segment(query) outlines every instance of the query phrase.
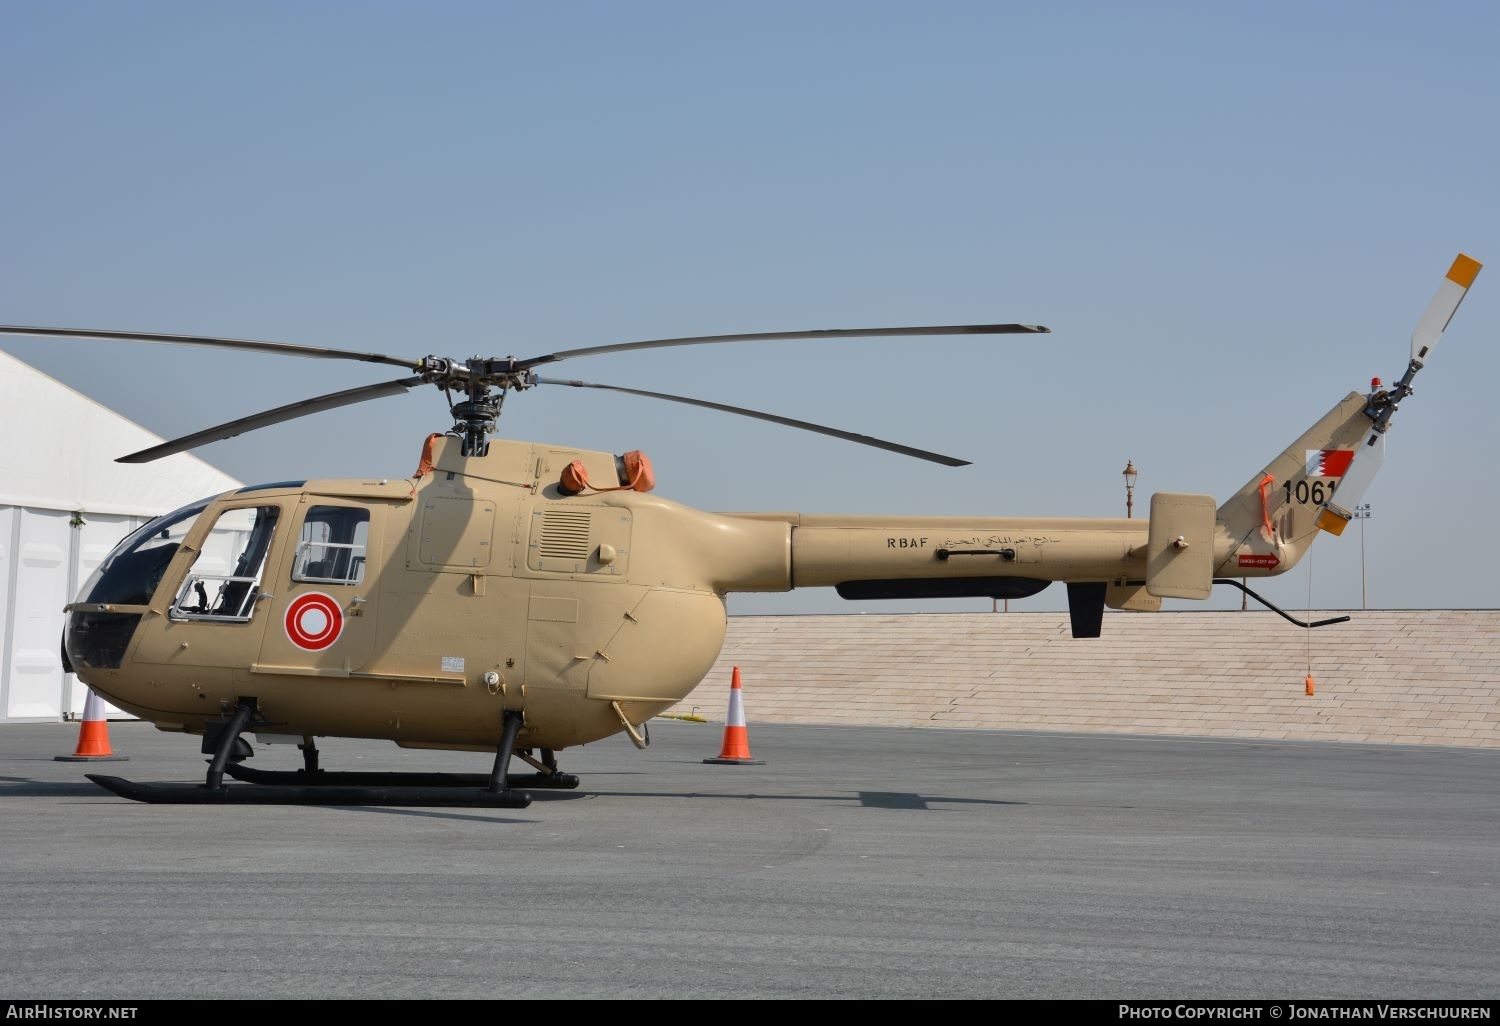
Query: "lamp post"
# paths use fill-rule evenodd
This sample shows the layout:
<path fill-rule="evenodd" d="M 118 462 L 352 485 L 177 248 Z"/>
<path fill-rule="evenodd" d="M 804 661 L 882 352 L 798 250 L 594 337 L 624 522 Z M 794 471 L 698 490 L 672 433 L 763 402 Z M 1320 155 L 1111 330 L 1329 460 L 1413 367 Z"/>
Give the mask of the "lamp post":
<path fill-rule="evenodd" d="M 1365 523 L 1372 515 L 1372 507 L 1368 502 L 1356 506 L 1353 512 L 1354 517 L 1361 520 L 1361 575 L 1362 609 L 1367 609 L 1367 604 L 1365 545 Z"/>
<path fill-rule="evenodd" d="M 1131 460 L 1127 460 L 1127 464 L 1123 472 L 1126 490 L 1126 496 L 1127 518 L 1133 518 L 1133 493 L 1138 473 Z"/>

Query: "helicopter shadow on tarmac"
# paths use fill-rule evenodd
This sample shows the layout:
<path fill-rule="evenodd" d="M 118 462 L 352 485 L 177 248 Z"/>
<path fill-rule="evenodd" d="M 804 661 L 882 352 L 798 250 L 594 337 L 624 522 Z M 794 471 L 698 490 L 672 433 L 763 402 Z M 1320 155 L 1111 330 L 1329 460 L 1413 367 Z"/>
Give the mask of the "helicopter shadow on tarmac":
<path fill-rule="evenodd" d="M 540 821 L 522 819 L 507 815 L 489 816 L 477 813 L 465 813 L 406 807 L 337 805 L 319 807 L 331 811 L 354 813 L 372 813 L 408 817 L 491 824 L 537 825 Z M 575 798 L 588 797 L 584 795 L 568 795 Z"/>
<path fill-rule="evenodd" d="M 843 805 L 853 797 L 862 808 L 893 810 L 944 811 L 932 808 L 931 803 L 944 805 L 1025 806 L 1028 802 L 935 796 L 909 792 L 857 792 L 853 795 L 782 795 L 742 792 L 729 793 L 638 791 L 637 792 L 567 793 L 532 793 L 533 802 L 538 804 L 583 799 L 634 798 L 702 799 L 797 801 L 810 801 Z M 352 806 L 325 806 L 335 811 L 500 824 L 536 823 L 536 820 L 524 820 L 509 816 L 493 816 L 412 808 Z"/>
<path fill-rule="evenodd" d="M 561 794 L 533 795 L 534 799 L 549 801 L 564 797 L 627 798 L 654 798 L 704 800 L 758 800 L 844 804 L 853 800 L 863 808 L 897 810 L 942 811 L 931 805 L 1023 806 L 1031 803 L 1020 801 L 952 797 L 911 792 L 858 791 L 836 794 L 771 794 L 756 792 L 649 791 L 608 791 L 589 795 Z"/>
<path fill-rule="evenodd" d="M 74 782 L 39 780 L 31 778 L 14 776 L 0 776 L 0 798 L 9 797 L 106 797 L 97 786 L 87 781 Z"/>
<path fill-rule="evenodd" d="M 746 792 L 726 793 L 709 793 L 698 791 L 643 791 L 575 792 L 531 793 L 534 804 L 587 799 L 630 798 L 653 798 L 699 800 L 733 800 L 805 801 L 843 805 L 854 799 L 862 808 L 891 810 L 946 811 L 933 808 L 933 804 L 948 805 L 1023 806 L 1028 802 L 967 798 L 956 798 L 908 792 L 862 792 L 824 795 L 782 795 Z M 518 824 L 538 822 L 511 817 L 395 807 L 350 805 L 324 807 L 342 812 L 367 813 L 471 822 Z"/>

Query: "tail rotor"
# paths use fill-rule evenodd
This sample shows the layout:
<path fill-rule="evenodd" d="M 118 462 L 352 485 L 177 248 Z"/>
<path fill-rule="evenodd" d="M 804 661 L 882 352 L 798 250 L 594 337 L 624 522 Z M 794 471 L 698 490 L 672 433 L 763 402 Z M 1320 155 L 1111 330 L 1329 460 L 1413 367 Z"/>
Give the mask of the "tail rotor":
<path fill-rule="evenodd" d="M 1365 412 L 1373 423 L 1357 447 L 1337 491 L 1338 503 L 1331 497 L 1323 504 L 1315 518 L 1318 528 L 1336 536 L 1341 535 L 1353 516 L 1352 510 L 1358 505 L 1383 462 L 1385 433 L 1392 417 L 1403 400 L 1413 394 L 1411 382 L 1431 358 L 1432 353 L 1482 267 L 1479 261 L 1460 252 L 1412 333 L 1410 362 L 1401 379 L 1389 390 L 1381 389 L 1379 379 L 1374 379 Z"/>

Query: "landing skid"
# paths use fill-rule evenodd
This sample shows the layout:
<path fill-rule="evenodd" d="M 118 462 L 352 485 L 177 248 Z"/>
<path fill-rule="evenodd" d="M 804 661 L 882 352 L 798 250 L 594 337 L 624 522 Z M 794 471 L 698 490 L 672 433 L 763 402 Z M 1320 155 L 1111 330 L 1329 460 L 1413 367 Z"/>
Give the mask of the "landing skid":
<path fill-rule="evenodd" d="M 514 746 L 522 725 L 522 713 L 508 710 L 503 714 L 501 736 L 490 774 L 327 772 L 318 767 L 318 752 L 311 739 L 303 746 L 304 769 L 297 771 L 261 771 L 242 766 L 231 759 L 256 713 L 256 699 L 242 698 L 218 738 L 204 783 L 143 784 L 112 776 L 87 774 L 87 778 L 119 797 L 152 804 L 355 805 L 429 807 L 525 808 L 532 804 L 530 794 L 514 789 L 514 785 L 553 789 L 577 788 L 578 777 L 558 772 L 552 751 L 543 749 L 540 763 L 527 750 L 517 753 Z M 513 755 L 517 755 L 543 772 L 520 775 L 506 773 Z M 247 786 L 229 786 L 222 781 L 226 773 Z"/>
<path fill-rule="evenodd" d="M 512 790 L 493 792 L 483 787 L 355 786 L 297 786 L 256 784 L 243 787 L 222 786 L 213 790 L 202 784 L 143 784 L 111 776 L 85 774 L 90 780 L 120 797 L 151 804 L 236 804 L 510 808 L 527 808 L 531 803 L 530 795 Z"/>
<path fill-rule="evenodd" d="M 488 786 L 489 774 L 332 772 L 320 770 L 272 771 L 255 769 L 239 764 L 226 766 L 226 773 L 235 779 L 251 784 L 300 788 L 357 787 L 391 788 L 396 787 L 429 789 L 450 788 L 482 788 Z M 576 774 L 539 774 L 508 774 L 507 786 L 540 789 L 575 789 L 580 783 Z"/>

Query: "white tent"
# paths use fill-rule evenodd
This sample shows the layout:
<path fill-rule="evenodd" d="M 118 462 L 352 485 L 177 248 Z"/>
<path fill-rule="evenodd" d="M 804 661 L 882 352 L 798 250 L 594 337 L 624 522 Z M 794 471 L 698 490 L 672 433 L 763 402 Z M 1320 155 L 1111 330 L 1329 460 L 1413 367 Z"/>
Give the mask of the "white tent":
<path fill-rule="evenodd" d="M 61 668 L 60 646 L 65 606 L 115 544 L 135 526 L 196 499 L 236 488 L 241 483 L 186 453 L 143 465 L 115 464 L 114 457 L 159 443 L 160 437 L 7 354 L 0 351 L 0 428 L 7 447 L 0 476 L 0 681 L 0 721 L 53 720 L 82 710 L 87 690 Z M 48 425 L 68 424 L 67 431 L 49 432 Z"/>

